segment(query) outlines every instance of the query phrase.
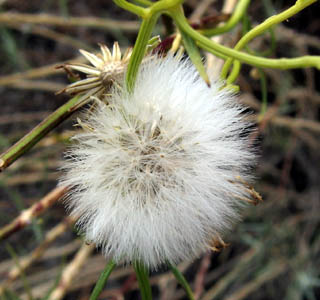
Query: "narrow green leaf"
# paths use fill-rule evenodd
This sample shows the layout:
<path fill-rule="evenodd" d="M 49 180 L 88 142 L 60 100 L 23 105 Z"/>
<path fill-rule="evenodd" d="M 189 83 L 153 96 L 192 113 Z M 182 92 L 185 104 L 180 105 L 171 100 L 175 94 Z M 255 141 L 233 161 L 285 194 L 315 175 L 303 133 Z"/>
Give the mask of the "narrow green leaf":
<path fill-rule="evenodd" d="M 194 64 L 200 75 L 204 80 L 207 84 L 209 87 L 210 85 L 210 81 L 205 68 L 203 64 L 202 58 L 200 54 L 200 52 L 194 40 L 187 34 L 182 31 L 180 31 L 183 41 L 183 43 L 188 54 L 193 64 Z"/>
<path fill-rule="evenodd" d="M 98 299 L 98 297 L 103 289 L 111 273 L 115 267 L 116 265 L 114 261 L 112 260 L 109 262 L 108 262 L 105 268 L 101 274 L 90 297 L 90 300 L 94 300 Z"/>
<path fill-rule="evenodd" d="M 170 264 L 168 264 L 172 272 L 176 278 L 178 282 L 179 282 L 186 292 L 187 295 L 190 300 L 195 300 L 193 293 L 187 281 L 181 272 L 174 266 Z"/>

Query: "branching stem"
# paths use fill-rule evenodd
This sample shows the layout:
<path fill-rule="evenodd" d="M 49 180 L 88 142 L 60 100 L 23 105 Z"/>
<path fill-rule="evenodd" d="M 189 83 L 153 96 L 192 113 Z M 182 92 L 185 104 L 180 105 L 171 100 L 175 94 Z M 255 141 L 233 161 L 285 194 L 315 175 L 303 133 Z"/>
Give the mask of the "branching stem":
<path fill-rule="evenodd" d="M 174 20 L 181 31 L 183 31 L 195 40 L 201 48 L 211 53 L 216 54 L 217 52 L 221 54 L 251 65 L 262 68 L 288 69 L 297 68 L 315 67 L 320 69 L 320 56 L 304 56 L 296 58 L 288 58 L 272 59 L 260 57 L 241 52 L 224 46 L 217 43 L 204 36 L 192 28 L 189 24 L 182 11 L 180 7 L 176 7 L 170 10 L 170 15 Z M 315 1 L 311 0 L 307 2 Z"/>
<path fill-rule="evenodd" d="M 234 48 L 236 50 L 240 50 L 244 48 L 251 40 L 260 35 L 273 26 L 282 22 L 293 16 L 302 10 L 306 7 L 317 1 L 318 0 L 298 0 L 293 6 L 279 14 L 270 17 L 260 24 L 251 30 L 241 38 L 237 44 Z M 221 73 L 221 78 L 225 79 L 233 61 L 231 56 L 225 63 Z M 319 68 L 320 61 L 320 57 L 313 57 L 319 62 L 315 66 Z M 241 68 L 235 72 L 237 73 L 232 75 L 233 78 L 236 78 Z M 305 60 L 307 64 L 308 59 L 302 59 Z M 299 65 L 296 67 L 304 67 Z M 230 79 L 228 83 L 231 83 Z M 307 58 L 308 56 L 304 57 Z"/>

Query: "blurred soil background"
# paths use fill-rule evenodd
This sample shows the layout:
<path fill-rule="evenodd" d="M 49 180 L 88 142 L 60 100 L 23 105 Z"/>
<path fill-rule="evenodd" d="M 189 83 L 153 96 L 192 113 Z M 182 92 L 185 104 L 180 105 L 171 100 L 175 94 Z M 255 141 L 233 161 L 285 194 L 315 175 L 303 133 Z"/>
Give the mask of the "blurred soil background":
<path fill-rule="evenodd" d="M 179 266 L 192 286 L 197 299 L 252 300 L 282 299 L 287 300 L 320 300 L 320 176 L 320 72 L 314 69 L 283 71 L 266 69 L 261 72 L 248 66 L 243 66 L 238 82 L 241 90 L 241 100 L 251 108 L 253 119 L 258 120 L 258 132 L 255 138 L 261 149 L 255 188 L 265 200 L 257 206 L 249 206 L 244 219 L 224 240 L 230 245 L 218 253 L 208 253 L 194 262 L 184 263 Z M 90 51 L 98 51 L 97 43 L 106 43 L 110 48 L 116 39 L 123 49 L 133 44 L 139 27 L 139 21 L 135 16 L 120 9 L 110 0 L 68 0 L 0 0 L 0 151 L 4 151 L 52 112 L 68 100 L 68 96 L 54 94 L 68 83 L 67 75 L 54 67 L 75 59 L 84 62 L 77 49 L 81 48 Z M 57 127 L 29 152 L 0 174 L 0 232 L 26 209 L 42 200 L 42 205 L 38 207 L 39 216 L 32 219 L 31 223 L 0 241 L 0 299 L 87 299 L 106 261 L 92 245 L 83 245 L 58 198 L 64 192 L 56 188 L 63 153 L 74 130 L 75 114 L 69 119 Z M 292 57 L 310 54 L 320 56 L 320 6 L 317 2 L 268 33 L 255 39 L 249 46 L 257 52 L 269 51 L 269 57 Z M 119 267 L 112 274 L 100 299 L 140 299 L 136 279 L 130 267 Z M 170 272 L 165 269 L 151 275 L 154 299 L 187 299 L 185 294 Z M 264 1 L 251 1 L 248 12 L 251 23 L 256 24 L 273 14 L 289 7 L 295 1 Z M 203 17 L 221 15 L 222 1 L 189 0 L 184 3 L 186 14 L 196 21 Z M 222 38 L 224 44 L 233 46 L 240 37 L 241 25 Z M 259 114 L 263 97 L 269 104 L 263 119 Z M 156 30 L 165 39 L 164 21 L 160 21 Z M 43 197 L 51 192 L 48 199 Z M 270 42 L 273 34 L 275 42 Z"/>

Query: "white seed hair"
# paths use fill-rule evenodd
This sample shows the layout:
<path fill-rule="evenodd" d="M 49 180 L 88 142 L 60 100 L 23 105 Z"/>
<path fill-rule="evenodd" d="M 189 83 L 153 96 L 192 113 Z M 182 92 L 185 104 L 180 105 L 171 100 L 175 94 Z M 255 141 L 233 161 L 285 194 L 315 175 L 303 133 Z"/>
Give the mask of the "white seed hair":
<path fill-rule="evenodd" d="M 84 130 L 73 138 L 76 142 L 67 154 L 67 160 L 63 168 L 66 173 L 59 184 L 73 186 L 66 201 L 72 215 L 79 216 L 78 226 L 85 235 L 86 239 L 95 243 L 102 248 L 104 254 L 118 263 L 130 264 L 135 261 L 142 261 L 149 269 L 155 269 L 168 262 L 174 264 L 195 258 L 210 248 L 214 239 L 229 230 L 234 222 L 239 220 L 239 214 L 244 202 L 239 198 L 248 196 L 248 192 L 240 185 L 233 183 L 238 175 L 244 180 L 250 180 L 250 170 L 255 161 L 255 155 L 249 145 L 248 134 L 250 125 L 245 120 L 244 108 L 238 103 L 235 95 L 225 89 L 220 90 L 222 84 L 212 81 L 210 89 L 206 84 L 189 61 L 168 56 L 152 58 L 140 68 L 134 90 L 131 94 L 124 88 L 115 88 L 107 99 L 108 103 L 97 101 L 96 109 L 86 112 Z"/>

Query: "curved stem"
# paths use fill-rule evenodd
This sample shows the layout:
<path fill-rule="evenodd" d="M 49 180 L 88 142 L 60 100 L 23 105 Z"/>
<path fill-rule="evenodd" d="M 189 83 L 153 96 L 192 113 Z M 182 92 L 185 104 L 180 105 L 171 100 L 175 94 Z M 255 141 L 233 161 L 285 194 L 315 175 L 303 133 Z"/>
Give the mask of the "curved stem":
<path fill-rule="evenodd" d="M 152 300 L 152 295 L 151 288 L 149 280 L 149 276 L 148 272 L 146 268 L 143 264 L 139 262 L 135 262 L 133 266 L 135 266 L 134 267 L 139 285 L 140 290 L 142 298 L 142 300 Z"/>
<path fill-rule="evenodd" d="M 129 1 L 123 0 L 113 0 L 115 4 L 122 8 L 135 14 L 143 18 L 145 17 L 146 13 L 146 9 L 128 2 Z"/>
<path fill-rule="evenodd" d="M 170 264 L 168 264 L 168 265 L 173 273 L 177 280 L 181 285 L 184 289 L 187 295 L 190 300 L 195 300 L 193 293 L 190 287 L 190 286 L 185 278 L 181 272 L 174 266 Z"/>
<path fill-rule="evenodd" d="M 152 3 L 154 2 L 147 0 L 132 0 L 138 4 L 145 6 L 147 6 L 147 7 L 154 4 Z"/>
<path fill-rule="evenodd" d="M 108 262 L 105 268 L 101 274 L 90 297 L 90 300 L 97 300 L 104 287 L 111 273 L 115 267 L 116 266 L 115 262 L 111 260 L 112 261 Z"/>
<path fill-rule="evenodd" d="M 198 45 L 203 48 L 203 49 L 212 53 L 219 52 L 224 55 L 248 64 L 258 67 L 266 68 L 285 69 L 295 68 L 316 67 L 320 70 L 320 56 L 304 56 L 296 58 L 289 58 L 271 59 L 259 57 L 238 51 L 221 45 L 213 41 L 202 35 L 191 27 L 188 23 L 185 17 L 179 7 L 174 7 L 176 8 L 170 10 L 170 14 L 176 23 L 180 30 L 185 32 L 191 37 L 198 42 Z"/>
<path fill-rule="evenodd" d="M 258 117 L 258 122 L 262 120 L 267 110 L 268 102 L 267 85 L 267 81 L 266 76 L 262 70 L 258 68 L 257 70 L 258 70 L 260 78 L 261 91 L 262 95 L 262 102 L 260 111 Z"/>
<path fill-rule="evenodd" d="M 212 36 L 224 33 L 229 31 L 238 24 L 245 13 L 250 2 L 250 0 L 240 0 L 237 5 L 232 15 L 228 21 L 223 25 L 222 26 L 210 29 L 201 30 L 200 33 L 201 33 L 207 36 Z"/>
<path fill-rule="evenodd" d="M 150 7 L 150 14 L 152 14 L 162 12 L 165 10 L 168 10 L 174 7 L 178 6 L 184 2 L 184 0 L 160 0 L 160 1 L 153 3 L 155 4 Z"/>
<path fill-rule="evenodd" d="M 234 48 L 236 50 L 240 50 L 254 38 L 261 34 L 274 25 L 282 22 L 286 20 L 313 3 L 317 0 L 298 0 L 293 6 L 281 13 L 277 15 L 272 16 L 267 19 L 262 23 L 251 30 L 241 38 L 237 44 Z M 222 78 L 226 78 L 227 73 L 233 61 L 233 58 L 229 58 L 225 63 L 221 73 Z"/>
<path fill-rule="evenodd" d="M 232 84 L 237 78 L 239 74 L 241 69 L 241 65 L 240 61 L 236 60 L 237 61 L 234 61 L 232 70 L 226 81 L 228 85 Z M 221 77 L 223 78 L 222 75 Z"/>

